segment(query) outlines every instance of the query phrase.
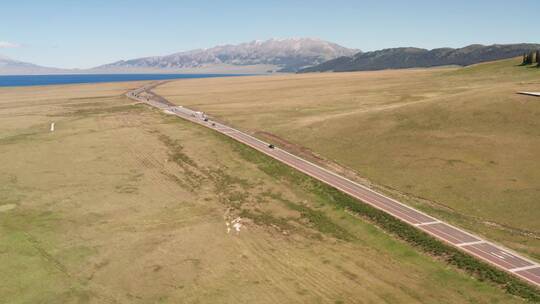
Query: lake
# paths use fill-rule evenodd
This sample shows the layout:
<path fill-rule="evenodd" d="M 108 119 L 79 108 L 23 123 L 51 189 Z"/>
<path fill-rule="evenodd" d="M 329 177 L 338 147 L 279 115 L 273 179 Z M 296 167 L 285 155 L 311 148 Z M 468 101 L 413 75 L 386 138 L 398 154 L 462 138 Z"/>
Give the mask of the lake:
<path fill-rule="evenodd" d="M 64 74 L 62 75 L 5 75 L 7 76 L 0 75 L 0 87 L 11 86 L 25 86 L 48 85 L 74 84 L 87 83 L 122 82 L 127 81 L 155 80 L 178 79 L 207 78 L 216 77 L 239 76 L 243 76 L 238 74 Z"/>

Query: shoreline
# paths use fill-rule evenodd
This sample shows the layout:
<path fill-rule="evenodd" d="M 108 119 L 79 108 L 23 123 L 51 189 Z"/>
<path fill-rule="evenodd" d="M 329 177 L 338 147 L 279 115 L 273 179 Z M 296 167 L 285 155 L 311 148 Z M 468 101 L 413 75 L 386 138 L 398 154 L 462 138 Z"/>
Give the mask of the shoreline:
<path fill-rule="evenodd" d="M 49 86 L 62 85 L 98 84 L 126 82 L 145 81 L 173 80 L 229 77 L 252 76 L 257 76 L 260 74 L 230 74 L 212 73 L 190 74 L 165 74 L 160 74 L 57 74 L 35 75 L 0 75 L 0 88 L 23 87 Z"/>

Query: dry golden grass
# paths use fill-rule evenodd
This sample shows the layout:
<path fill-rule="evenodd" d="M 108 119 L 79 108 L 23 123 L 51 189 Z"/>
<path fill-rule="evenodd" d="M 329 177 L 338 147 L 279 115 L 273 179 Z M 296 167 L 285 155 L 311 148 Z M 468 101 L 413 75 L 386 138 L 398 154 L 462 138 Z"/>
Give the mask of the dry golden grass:
<path fill-rule="evenodd" d="M 0 89 L 0 247 L 0 293 L 2 302 L 11 303 L 381 303 L 512 303 L 520 301 L 505 294 L 498 288 L 479 282 L 436 261 L 395 240 L 372 226 L 344 212 L 336 211 L 311 193 L 270 176 L 245 158 L 246 151 L 239 151 L 237 145 L 210 131 L 140 105 L 134 105 L 120 94 L 136 84 L 102 84 L 39 88 Z M 225 222 L 246 213 L 240 233 L 227 233 Z M 49 132 L 49 122 L 57 123 L 55 132 Z M 310 218 L 309 213 L 318 213 L 317 222 Z M 324 230 L 317 225 L 324 220 Z"/>
<path fill-rule="evenodd" d="M 176 103 L 204 111 L 243 129 L 275 141 L 279 136 L 278 144 L 287 141 L 308 149 L 358 175 L 358 179 L 422 209 L 536 258 L 540 258 L 540 211 L 539 206 L 540 189 L 540 99 L 534 97 L 517 95 L 516 91 L 537 90 L 540 85 L 540 69 L 518 66 L 519 58 L 463 68 L 426 69 L 347 73 L 337 73 L 174 81 L 157 88 L 156 92 Z"/>

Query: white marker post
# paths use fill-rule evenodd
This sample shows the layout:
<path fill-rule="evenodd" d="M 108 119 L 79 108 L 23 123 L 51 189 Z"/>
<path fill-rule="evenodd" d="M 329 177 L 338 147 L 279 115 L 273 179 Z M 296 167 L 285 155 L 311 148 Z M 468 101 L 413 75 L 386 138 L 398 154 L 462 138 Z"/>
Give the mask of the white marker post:
<path fill-rule="evenodd" d="M 56 123 L 52 122 L 50 127 L 50 131 L 53 132 L 55 129 L 55 124 Z"/>

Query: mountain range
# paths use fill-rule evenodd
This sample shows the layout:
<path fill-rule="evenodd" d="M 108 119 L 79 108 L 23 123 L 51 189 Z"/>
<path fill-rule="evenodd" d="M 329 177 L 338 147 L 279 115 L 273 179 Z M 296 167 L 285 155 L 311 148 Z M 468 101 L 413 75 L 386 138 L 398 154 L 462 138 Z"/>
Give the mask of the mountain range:
<path fill-rule="evenodd" d="M 477 63 L 514 57 L 534 49 L 540 49 L 540 44 L 512 44 L 483 46 L 485 45 L 472 45 L 461 48 L 439 48 L 430 50 L 410 47 L 394 48 L 368 52 L 347 48 L 331 42 L 310 38 L 291 38 L 289 39 L 272 39 L 264 41 L 255 41 L 233 45 L 225 45 L 176 53 L 168 55 L 123 60 L 89 69 L 65 69 L 45 67 L 0 56 L 0 75 L 64 74 L 137 73 L 241 73 L 255 74 L 274 72 L 335 72 L 392 69 L 452 65 L 464 66 Z"/>
<path fill-rule="evenodd" d="M 303 68 L 319 64 L 326 61 L 340 57 L 354 55 L 359 50 L 344 47 L 337 44 L 319 39 L 309 38 L 290 38 L 288 39 L 271 39 L 263 41 L 259 40 L 235 45 L 223 45 L 210 48 L 180 52 L 168 55 L 122 60 L 89 69 L 64 69 L 44 67 L 33 64 L 5 58 L 0 58 L 0 74 L 39 74 L 80 73 L 250 73 L 255 74 L 273 72 L 295 72 Z"/>
<path fill-rule="evenodd" d="M 476 44 L 461 48 L 439 48 L 430 50 L 410 47 L 385 49 L 371 52 L 360 52 L 352 56 L 345 56 L 328 61 L 321 64 L 299 70 L 300 73 L 315 72 L 329 72 L 364 71 L 371 70 L 394 69 L 454 65 L 465 66 L 478 63 L 515 57 L 530 51 L 540 49 L 540 44 L 498 44 L 487 46 Z"/>
<path fill-rule="evenodd" d="M 71 70 L 57 69 L 58 68 L 45 67 L 30 63 L 15 60 L 4 56 L 0 56 L 0 75 L 5 75 L 42 74 L 58 74 L 67 73 Z"/>
<path fill-rule="evenodd" d="M 106 70 L 117 69 L 135 69 L 156 68 L 168 70 L 187 69 L 201 69 L 201 68 L 234 66 L 238 67 L 263 66 L 268 70 L 283 72 L 294 72 L 300 69 L 318 64 L 335 58 L 354 55 L 358 50 L 349 49 L 334 43 L 312 38 L 301 38 L 297 39 L 272 39 L 264 41 L 255 41 L 233 45 L 224 45 L 206 49 L 201 49 L 177 53 L 165 56 L 149 57 L 120 61 L 95 68 Z"/>

